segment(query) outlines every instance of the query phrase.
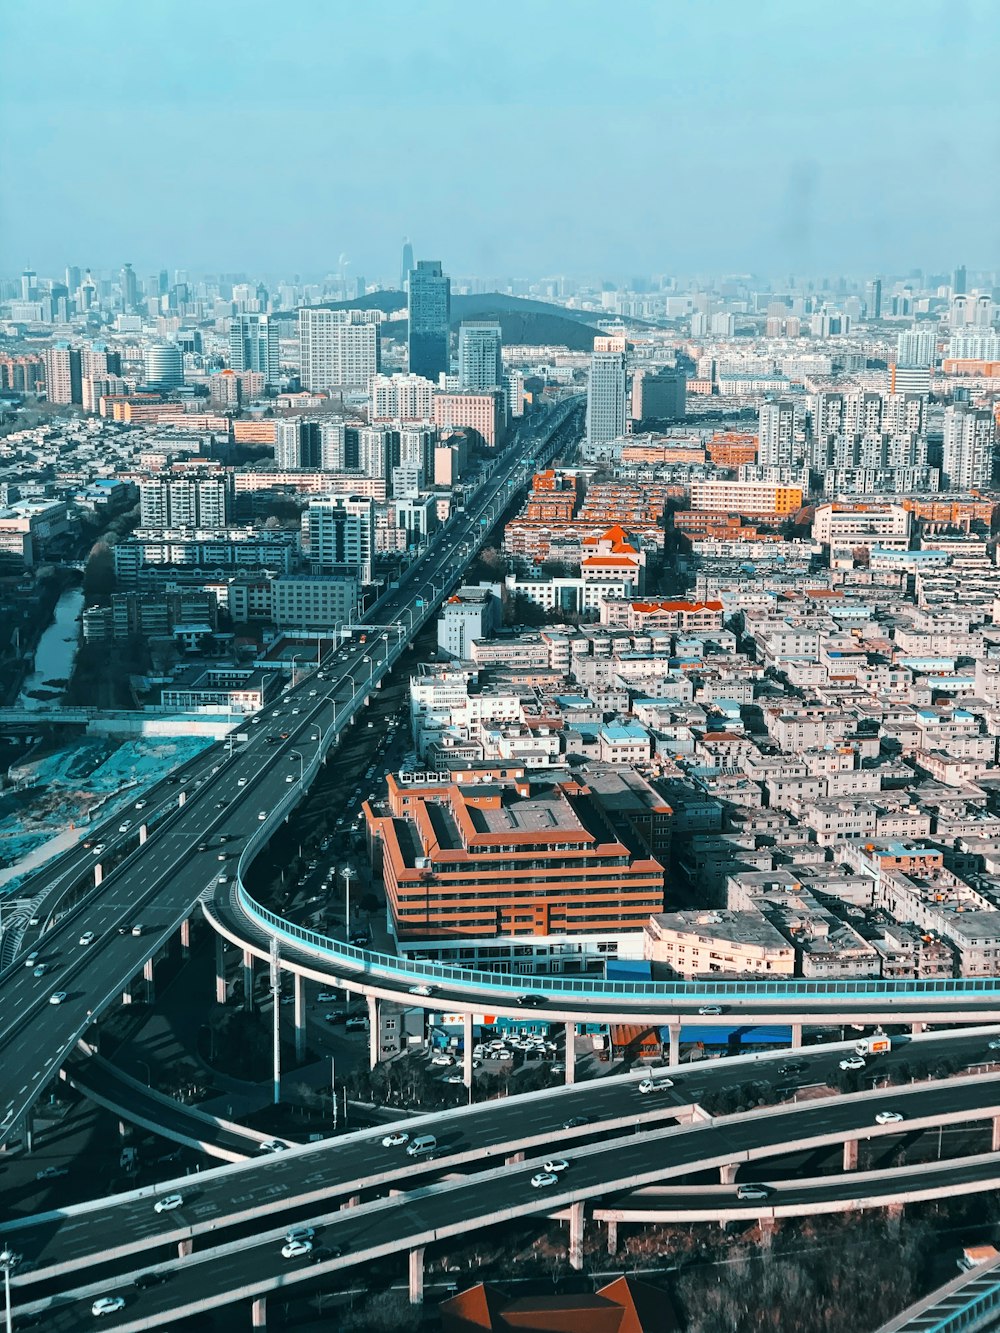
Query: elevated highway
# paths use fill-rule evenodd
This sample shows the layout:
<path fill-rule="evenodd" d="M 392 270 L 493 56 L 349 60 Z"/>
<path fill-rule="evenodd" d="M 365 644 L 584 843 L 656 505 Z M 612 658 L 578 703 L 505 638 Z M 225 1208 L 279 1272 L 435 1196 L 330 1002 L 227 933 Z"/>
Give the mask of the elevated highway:
<path fill-rule="evenodd" d="M 247 1168 L 229 1167 L 159 1188 L 190 1193 L 190 1201 L 170 1214 L 155 1214 L 151 1192 L 131 1200 L 145 1210 L 105 1253 L 117 1273 L 103 1276 L 89 1268 L 86 1283 L 32 1300 L 31 1284 L 49 1279 L 64 1262 L 61 1242 L 48 1259 L 46 1249 L 64 1218 L 50 1213 L 4 1230 L 3 1238 L 39 1267 L 14 1279 L 18 1311 L 39 1316 L 39 1328 L 66 1333 L 87 1323 L 86 1307 L 96 1294 L 125 1292 L 126 1308 L 106 1321 L 108 1327 L 123 1330 L 154 1328 L 175 1318 L 293 1286 L 346 1267 L 405 1251 L 411 1252 L 411 1279 L 419 1287 L 423 1247 L 491 1224 L 569 1209 L 571 1264 L 581 1266 L 586 1202 L 716 1168 L 732 1183 L 741 1167 L 752 1165 L 756 1176 L 763 1162 L 796 1147 L 804 1150 L 865 1139 L 887 1139 L 938 1126 L 988 1120 L 996 1140 L 1000 1123 L 1000 1074 L 855 1094 L 717 1118 L 700 1119 L 692 1106 L 689 1120 L 595 1143 L 580 1143 L 586 1127 L 560 1132 L 545 1154 L 483 1165 L 447 1151 L 433 1166 L 442 1172 L 470 1166 L 469 1175 L 434 1182 L 405 1184 L 402 1193 L 342 1209 L 312 1172 L 307 1174 L 303 1194 L 285 1193 L 282 1209 L 254 1212 L 252 1233 L 224 1239 L 224 1229 L 248 1218 L 232 1210 L 209 1221 L 201 1189 Z M 290 1220 L 320 1228 L 322 1244 L 344 1252 L 317 1265 L 281 1258 L 281 1239 Z M 551 1189 L 532 1189 L 529 1178 L 552 1152 L 568 1157 L 569 1166 Z M 954 1183 L 984 1170 L 983 1156 L 951 1162 L 951 1177 L 941 1174 L 935 1191 L 950 1194 Z M 143 1269 L 171 1275 L 165 1285 L 139 1290 L 129 1285 L 138 1271 L 126 1261 L 138 1251 L 138 1240 L 146 1259 Z M 286 1153 L 267 1170 L 316 1161 L 316 1148 L 304 1147 Z M 889 1106 L 906 1118 L 902 1123 L 876 1124 L 875 1113 Z M 385 1174 L 367 1173 L 366 1187 L 388 1183 Z M 167 1245 L 181 1249 L 176 1258 L 165 1257 Z M 92 1223 L 100 1204 L 86 1205 Z M 209 1234 L 212 1248 L 200 1248 Z"/>

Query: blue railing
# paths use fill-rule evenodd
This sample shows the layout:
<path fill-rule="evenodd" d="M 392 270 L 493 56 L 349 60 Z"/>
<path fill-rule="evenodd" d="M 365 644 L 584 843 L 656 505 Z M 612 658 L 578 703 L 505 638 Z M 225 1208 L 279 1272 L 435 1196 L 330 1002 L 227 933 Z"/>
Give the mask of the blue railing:
<path fill-rule="evenodd" d="M 898 1326 L 900 1333 L 905 1333 L 911 1329 L 916 1333 L 956 1333 L 982 1326 L 980 1321 L 1000 1311 L 1000 1278 L 996 1278 L 988 1289 L 977 1295 L 971 1296 L 967 1303 L 960 1308 L 945 1313 L 936 1322 L 929 1324 L 924 1322 L 933 1312 L 933 1305 L 914 1312 L 913 1320 Z M 953 1300 L 961 1292 L 953 1292 L 944 1300 Z"/>

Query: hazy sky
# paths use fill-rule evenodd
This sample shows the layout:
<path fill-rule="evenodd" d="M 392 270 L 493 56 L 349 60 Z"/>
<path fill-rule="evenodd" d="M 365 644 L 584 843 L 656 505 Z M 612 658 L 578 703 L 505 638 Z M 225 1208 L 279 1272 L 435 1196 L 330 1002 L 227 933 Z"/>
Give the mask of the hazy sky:
<path fill-rule="evenodd" d="M 13 273 L 29 262 L 43 274 L 69 263 L 113 268 L 130 259 L 141 276 L 160 267 L 312 275 L 333 270 L 344 253 L 351 273 L 389 280 L 398 273 L 401 238 L 409 233 L 418 257 L 442 258 L 450 273 L 532 277 L 557 273 L 611 277 L 654 272 L 732 271 L 853 273 L 1000 266 L 1000 90 L 994 64 L 1000 44 L 999 0 L 380 0 L 0 0 L 0 271 Z"/>

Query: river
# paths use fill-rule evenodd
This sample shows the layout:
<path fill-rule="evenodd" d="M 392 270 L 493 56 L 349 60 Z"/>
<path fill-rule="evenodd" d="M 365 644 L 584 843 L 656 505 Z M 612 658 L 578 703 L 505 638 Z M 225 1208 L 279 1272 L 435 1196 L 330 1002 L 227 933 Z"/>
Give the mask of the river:
<path fill-rule="evenodd" d="M 64 590 L 56 604 L 53 621 L 42 635 L 35 653 L 35 671 L 25 682 L 17 703 L 26 709 L 40 710 L 57 705 L 63 697 L 66 686 L 47 686 L 46 682 L 56 680 L 68 681 L 71 675 L 79 642 L 80 627 L 78 618 L 84 604 L 84 595 L 80 586 Z M 43 691 L 52 697 L 39 699 L 30 697 L 30 691 Z"/>

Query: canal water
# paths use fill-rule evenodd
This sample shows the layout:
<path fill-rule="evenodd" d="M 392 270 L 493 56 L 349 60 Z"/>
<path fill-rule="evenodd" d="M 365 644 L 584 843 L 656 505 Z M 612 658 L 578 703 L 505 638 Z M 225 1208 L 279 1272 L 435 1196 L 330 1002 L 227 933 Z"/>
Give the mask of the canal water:
<path fill-rule="evenodd" d="M 84 604 L 84 595 L 81 588 L 75 587 L 64 591 L 56 603 L 53 621 L 42 635 L 35 653 L 35 671 L 26 679 L 17 703 L 26 709 L 40 710 L 57 705 L 61 700 L 66 688 L 66 684 L 49 684 L 54 681 L 69 682 L 79 643 L 80 626 L 78 619 Z M 32 697 L 33 693 L 41 694 L 42 698 Z"/>

